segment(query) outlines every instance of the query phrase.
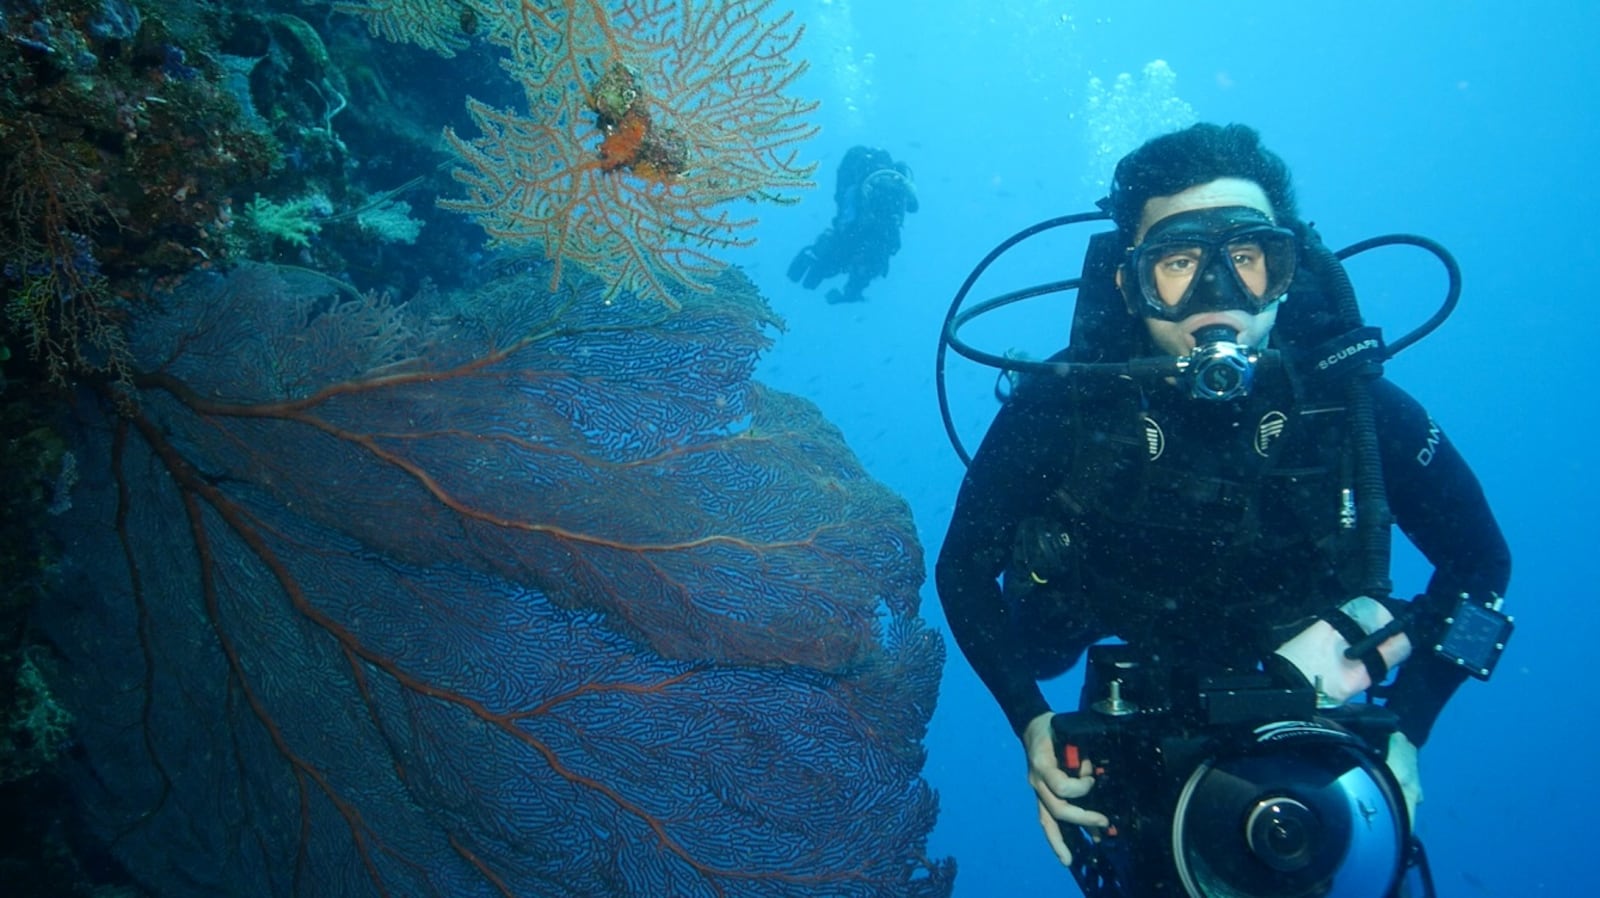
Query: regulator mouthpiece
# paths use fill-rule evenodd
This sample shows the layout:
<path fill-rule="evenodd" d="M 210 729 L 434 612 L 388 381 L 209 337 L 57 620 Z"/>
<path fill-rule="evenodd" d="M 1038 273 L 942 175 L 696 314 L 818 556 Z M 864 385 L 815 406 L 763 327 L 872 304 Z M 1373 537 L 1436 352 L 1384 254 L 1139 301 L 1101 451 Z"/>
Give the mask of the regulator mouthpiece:
<path fill-rule="evenodd" d="M 1237 343 L 1238 331 L 1228 325 L 1218 324 L 1204 327 L 1195 332 L 1196 347 L 1178 361 L 1179 379 L 1193 397 L 1216 401 L 1228 401 L 1248 396 L 1252 387 L 1259 353 Z"/>

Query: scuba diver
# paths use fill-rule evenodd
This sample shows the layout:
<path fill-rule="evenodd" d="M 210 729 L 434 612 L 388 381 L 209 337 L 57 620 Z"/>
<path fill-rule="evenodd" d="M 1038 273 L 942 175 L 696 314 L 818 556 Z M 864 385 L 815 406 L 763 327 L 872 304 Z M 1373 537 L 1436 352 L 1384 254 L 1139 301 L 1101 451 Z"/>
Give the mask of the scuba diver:
<path fill-rule="evenodd" d="M 830 227 L 823 230 L 812 244 L 799 252 L 788 268 L 788 278 L 809 290 L 817 287 L 822 281 L 840 274 L 849 275 L 843 290 L 831 289 L 827 294 L 828 303 L 865 301 L 863 290 L 872 279 L 888 274 L 889 259 L 901 249 L 900 234 L 905 214 L 918 212 L 919 203 L 910 167 L 903 162 L 895 162 L 886 150 L 856 145 L 848 150 L 838 169 L 835 192 L 837 210 Z"/>
<path fill-rule="evenodd" d="M 936 567 L 937 588 L 953 637 L 1020 739 L 1046 840 L 1090 895 L 1347 895 L 1370 898 L 1399 893 L 1404 860 L 1357 886 L 1351 851 L 1330 860 L 1318 843 L 1358 836 L 1391 806 L 1389 834 L 1400 852 L 1422 795 L 1416 758 L 1442 708 L 1469 674 L 1487 679 L 1512 625 L 1498 610 L 1511 573 L 1509 550 L 1473 472 L 1422 405 L 1380 374 L 1386 349 L 1375 329 L 1363 326 L 1337 258 L 1298 214 L 1289 170 L 1249 126 L 1202 124 L 1153 139 L 1120 160 L 1104 209 L 1117 229 L 1092 239 L 1081 280 L 1048 287 L 1079 290 L 1069 345 L 1048 362 L 1018 363 L 988 355 L 979 360 L 1021 371 L 968 467 Z M 1181 755 L 1181 746 L 1149 727 L 1127 695 L 1141 681 L 1174 721 L 1207 719 L 1196 758 L 1242 731 L 1244 745 L 1229 776 L 1205 778 L 1231 761 L 1199 760 L 1158 787 L 1158 767 Z M 1323 744 L 1337 737 L 1340 708 L 1367 738 L 1348 765 L 1362 776 L 1288 774 L 1301 761 L 1270 757 L 1268 742 L 1316 729 Z M 1389 596 L 1388 555 L 1392 520 L 1434 567 L 1425 593 L 1407 602 Z M 1304 711 L 1286 726 L 1221 709 L 1242 692 L 1215 686 L 1236 673 L 1261 678 L 1263 702 L 1305 701 Z M 1056 714 L 1037 685 L 1072 668 L 1089 651 L 1082 711 Z M 1095 643 L 1120 638 L 1116 664 L 1097 671 Z M 1245 810 L 1200 813 L 1209 789 Z M 1120 813 L 1127 801 L 1165 804 L 1161 814 Z M 1342 824 L 1327 810 L 1330 790 L 1350 809 Z M 958 295 L 951 320 L 976 277 L 1009 243 L 991 253 Z M 1458 632 L 1470 617 L 1488 641 Z M 1112 747 L 1138 760 L 1108 764 Z M 1144 826 L 1141 846 L 1116 854 Z"/>

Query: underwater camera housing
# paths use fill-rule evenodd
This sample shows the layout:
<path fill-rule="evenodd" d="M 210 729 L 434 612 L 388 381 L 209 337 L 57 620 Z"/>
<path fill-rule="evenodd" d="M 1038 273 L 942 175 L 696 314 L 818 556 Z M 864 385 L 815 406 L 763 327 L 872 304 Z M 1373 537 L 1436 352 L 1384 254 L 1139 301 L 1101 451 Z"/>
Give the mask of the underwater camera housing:
<path fill-rule="evenodd" d="M 1073 854 L 1072 873 L 1088 898 L 1163 896 L 1202 898 L 1381 898 L 1395 894 L 1409 867 L 1417 867 L 1418 895 L 1433 894 L 1422 846 L 1413 838 L 1401 788 L 1383 760 L 1389 737 L 1397 728 L 1397 717 L 1381 707 L 1365 703 L 1320 710 L 1310 686 L 1284 686 L 1261 671 L 1181 672 L 1146 659 L 1126 644 L 1091 647 L 1081 710 L 1051 719 L 1058 763 L 1071 774 L 1087 759 L 1094 765 L 1096 784 L 1080 804 L 1107 815 L 1113 825 L 1095 839 L 1078 827 L 1061 825 Z"/>

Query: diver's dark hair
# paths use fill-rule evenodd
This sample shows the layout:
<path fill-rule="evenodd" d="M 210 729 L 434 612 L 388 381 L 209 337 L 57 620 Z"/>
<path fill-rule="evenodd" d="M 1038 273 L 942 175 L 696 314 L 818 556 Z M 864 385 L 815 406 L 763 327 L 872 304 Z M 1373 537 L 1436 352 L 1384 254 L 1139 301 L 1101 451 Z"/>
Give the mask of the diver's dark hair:
<path fill-rule="evenodd" d="M 1127 243 L 1132 243 L 1146 202 L 1153 197 L 1168 196 L 1194 186 L 1225 177 L 1241 178 L 1261 185 L 1281 225 L 1298 219 L 1291 176 L 1285 161 L 1261 145 L 1259 132 L 1242 124 L 1221 125 L 1202 123 L 1151 139 L 1118 162 L 1108 200 L 1102 201 Z"/>

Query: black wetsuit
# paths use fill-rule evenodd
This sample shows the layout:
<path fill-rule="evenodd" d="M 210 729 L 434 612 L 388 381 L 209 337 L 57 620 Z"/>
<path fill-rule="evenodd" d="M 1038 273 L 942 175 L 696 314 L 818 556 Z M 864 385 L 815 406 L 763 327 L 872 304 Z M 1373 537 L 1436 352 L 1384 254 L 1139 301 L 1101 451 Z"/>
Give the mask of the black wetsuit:
<path fill-rule="evenodd" d="M 1338 458 L 1320 450 L 1345 432 L 1341 402 L 1289 400 L 1286 385 L 1231 404 L 1190 399 L 1167 385 L 1139 388 L 1122 383 L 1113 399 L 1065 400 L 1046 389 L 1022 392 L 999 412 L 967 473 L 937 565 L 937 588 L 956 641 L 1019 735 L 1031 719 L 1050 710 L 1036 681 L 1064 671 L 1096 639 L 1111 636 L 1162 646 L 1168 658 L 1194 657 L 1205 663 L 1252 664 L 1358 589 L 1329 553 L 1342 527 Z M 1460 591 L 1504 593 L 1509 579 L 1510 554 L 1474 474 L 1417 401 L 1381 379 L 1372 388 L 1389 504 L 1396 523 L 1436 568 L 1421 614 L 1439 621 Z M 1407 736 L 1419 746 L 1464 675 L 1419 645 L 1392 685 L 1388 700 Z M 1003 592 L 997 579 L 1012 561 L 1018 530 L 1042 519 L 1066 535 L 1068 561 L 1043 584 Z"/>

